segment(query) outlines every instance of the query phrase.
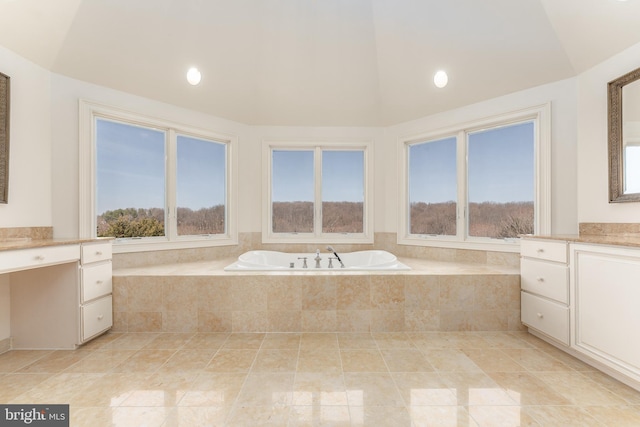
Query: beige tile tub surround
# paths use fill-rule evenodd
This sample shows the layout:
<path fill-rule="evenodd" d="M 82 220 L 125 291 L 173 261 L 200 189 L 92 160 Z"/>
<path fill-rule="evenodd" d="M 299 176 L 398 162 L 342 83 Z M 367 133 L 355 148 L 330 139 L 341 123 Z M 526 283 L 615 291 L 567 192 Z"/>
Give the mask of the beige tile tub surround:
<path fill-rule="evenodd" d="M 510 331 L 523 330 L 520 321 L 520 279 L 518 269 L 468 264 L 402 259 L 413 267 L 413 271 L 397 273 L 246 273 L 224 272 L 223 267 L 232 261 L 200 262 L 115 270 L 113 283 L 114 331 L 123 332 L 386 332 L 409 331 Z"/>

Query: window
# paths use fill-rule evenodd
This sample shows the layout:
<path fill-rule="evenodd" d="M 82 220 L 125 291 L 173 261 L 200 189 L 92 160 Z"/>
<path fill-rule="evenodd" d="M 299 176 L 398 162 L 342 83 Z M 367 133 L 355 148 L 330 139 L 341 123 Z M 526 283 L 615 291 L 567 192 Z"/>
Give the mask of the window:
<path fill-rule="evenodd" d="M 403 178 L 401 182 L 403 199 L 401 207 L 399 243 L 496 250 L 496 245 L 502 245 L 507 252 L 517 250 L 516 239 L 521 234 L 549 232 L 549 164 L 548 105 L 525 111 L 463 125 L 442 131 L 432 137 L 428 135 L 419 136 L 403 141 L 401 147 Z"/>
<path fill-rule="evenodd" d="M 169 248 L 180 248 L 237 243 L 233 214 L 235 202 L 230 196 L 231 183 L 235 181 L 231 174 L 231 153 L 235 140 L 227 136 L 140 116 L 85 102 L 81 102 L 81 181 L 80 204 L 81 232 L 83 237 L 116 237 L 115 252 L 123 252 Z"/>
<path fill-rule="evenodd" d="M 269 242 L 288 241 L 335 241 L 372 242 L 372 207 L 371 186 L 368 181 L 370 177 L 367 165 L 372 162 L 367 158 L 372 154 L 368 144 L 353 145 L 347 144 L 330 144 L 319 146 L 307 144 L 288 144 L 283 146 L 265 143 L 265 162 L 268 166 L 265 192 L 268 196 L 265 208 L 264 223 L 264 240 Z"/>
<path fill-rule="evenodd" d="M 433 235 L 456 236 L 457 193 L 456 170 L 456 140 L 453 136 L 448 138 L 409 145 L 409 220 L 410 234 L 421 235 Z"/>
<path fill-rule="evenodd" d="M 521 234 L 533 234 L 534 227 L 534 122 L 527 122 L 496 127 L 467 134 L 468 178 L 468 236 L 498 238 L 516 238 Z"/>
<path fill-rule="evenodd" d="M 182 135 L 177 135 L 177 168 L 176 172 L 177 186 L 177 232 L 178 236 L 197 235 L 224 235 L 226 231 L 226 161 L 226 144 L 214 141 Z"/>
<path fill-rule="evenodd" d="M 96 167 L 97 237 L 135 238 L 142 237 L 165 236 L 166 225 L 165 220 L 166 191 L 165 152 L 166 131 L 159 130 L 96 118 Z"/>

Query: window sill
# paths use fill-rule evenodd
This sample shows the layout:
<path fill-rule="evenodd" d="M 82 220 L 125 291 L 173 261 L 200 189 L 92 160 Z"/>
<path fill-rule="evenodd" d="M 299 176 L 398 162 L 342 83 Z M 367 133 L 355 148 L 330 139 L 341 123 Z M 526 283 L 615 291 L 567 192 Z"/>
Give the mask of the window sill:
<path fill-rule="evenodd" d="M 238 238 L 202 238 L 198 239 L 169 241 L 164 240 L 152 241 L 140 239 L 124 240 L 113 240 L 113 253 L 125 253 L 146 252 L 179 249 L 188 249 L 208 247 L 229 246 L 238 244 Z"/>
<path fill-rule="evenodd" d="M 495 239 L 489 240 L 473 240 L 462 241 L 450 239 L 445 239 L 428 236 L 426 237 L 398 238 L 397 243 L 399 245 L 421 246 L 469 250 L 480 250 L 498 252 L 520 253 L 520 239 L 515 239 L 507 241 Z"/>
<path fill-rule="evenodd" d="M 339 234 L 320 237 L 300 234 L 301 235 L 292 234 L 284 236 L 263 235 L 262 238 L 262 243 L 267 244 L 374 244 L 374 238 L 369 236 L 359 235 Z"/>

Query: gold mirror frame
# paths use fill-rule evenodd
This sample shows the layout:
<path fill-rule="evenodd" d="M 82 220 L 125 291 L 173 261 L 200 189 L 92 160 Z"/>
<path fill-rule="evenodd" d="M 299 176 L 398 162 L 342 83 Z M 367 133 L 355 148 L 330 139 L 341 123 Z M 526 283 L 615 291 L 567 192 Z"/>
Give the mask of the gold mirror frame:
<path fill-rule="evenodd" d="M 9 150 L 10 98 L 10 79 L 7 75 L 0 73 L 0 203 L 4 204 L 8 203 L 8 189 L 9 167 Z"/>
<path fill-rule="evenodd" d="M 609 163 L 609 203 L 626 202 L 640 202 L 640 193 L 624 194 L 624 170 L 623 125 L 622 96 L 624 86 L 634 82 L 640 80 L 640 67 L 608 83 L 608 141 Z"/>

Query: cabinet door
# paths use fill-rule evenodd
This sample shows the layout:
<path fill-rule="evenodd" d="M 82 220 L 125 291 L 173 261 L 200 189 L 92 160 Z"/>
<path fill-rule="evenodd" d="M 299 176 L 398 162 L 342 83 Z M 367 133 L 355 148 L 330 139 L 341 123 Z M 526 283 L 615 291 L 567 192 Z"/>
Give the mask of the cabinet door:
<path fill-rule="evenodd" d="M 576 315 L 575 346 L 604 363 L 622 368 L 636 376 L 640 375 L 640 342 L 637 338 L 640 327 L 640 250 L 610 249 L 575 245 L 572 253 L 574 270 L 575 309 Z"/>

